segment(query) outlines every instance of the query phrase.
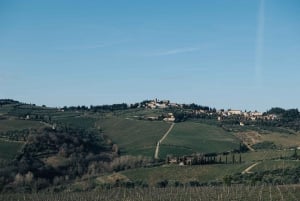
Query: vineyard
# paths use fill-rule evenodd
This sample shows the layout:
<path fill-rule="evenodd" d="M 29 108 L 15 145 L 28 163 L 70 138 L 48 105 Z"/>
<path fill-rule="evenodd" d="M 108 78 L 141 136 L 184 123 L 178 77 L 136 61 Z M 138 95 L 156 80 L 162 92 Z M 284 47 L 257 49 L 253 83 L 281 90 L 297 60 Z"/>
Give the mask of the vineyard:
<path fill-rule="evenodd" d="M 49 193 L 27 194 L 6 194 L 0 195 L 0 200 L 13 201 L 17 200 L 28 201 L 55 201 L 59 200 L 64 201 L 105 201 L 109 200 L 114 201 L 166 201 L 164 200 L 181 201 L 189 200 L 198 201 L 233 201 L 231 200 L 240 201 L 262 201 L 266 200 L 275 201 L 296 201 L 300 199 L 300 186 L 227 186 L 222 186 L 220 187 L 197 187 L 175 188 L 135 188 L 129 189 L 123 188 L 105 189 L 101 189 L 90 192 L 62 193 Z"/>

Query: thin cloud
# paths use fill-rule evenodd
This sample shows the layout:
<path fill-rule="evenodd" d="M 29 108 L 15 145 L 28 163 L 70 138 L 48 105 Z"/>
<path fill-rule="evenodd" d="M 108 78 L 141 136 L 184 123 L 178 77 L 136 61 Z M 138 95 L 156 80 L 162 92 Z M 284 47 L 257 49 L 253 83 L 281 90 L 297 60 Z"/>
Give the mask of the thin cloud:
<path fill-rule="evenodd" d="M 108 45 L 102 44 L 96 44 L 94 45 L 87 45 L 71 46 L 59 47 L 56 49 L 63 50 L 85 50 L 94 49 L 106 47 Z"/>
<path fill-rule="evenodd" d="M 190 47 L 188 48 L 178 48 L 165 51 L 157 53 L 156 55 L 155 53 L 155 56 L 159 56 L 174 55 L 178 54 L 187 53 L 198 51 L 200 50 L 200 48 Z"/>
<path fill-rule="evenodd" d="M 97 49 L 106 47 L 110 47 L 116 45 L 117 45 L 128 42 L 127 39 L 125 42 L 125 40 L 123 41 L 119 41 L 107 43 L 97 43 L 89 45 L 70 46 L 66 47 L 61 47 L 57 49 L 64 50 L 86 50 Z"/>
<path fill-rule="evenodd" d="M 262 84 L 262 80 L 263 62 L 263 58 L 264 40 L 264 30 L 265 24 L 264 26 L 265 16 L 265 7 L 264 3 L 265 4 L 264 0 L 260 0 L 260 4 L 258 18 L 257 37 L 256 51 L 255 70 L 255 76 L 256 82 L 259 86 L 260 85 Z"/>

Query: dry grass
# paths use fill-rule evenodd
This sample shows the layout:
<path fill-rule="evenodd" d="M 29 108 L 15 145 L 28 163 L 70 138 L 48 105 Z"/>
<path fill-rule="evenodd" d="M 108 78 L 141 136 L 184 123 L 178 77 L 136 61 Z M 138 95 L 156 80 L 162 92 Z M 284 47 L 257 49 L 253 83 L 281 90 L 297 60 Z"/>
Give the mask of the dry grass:
<path fill-rule="evenodd" d="M 277 147 L 281 148 L 300 147 L 300 133 L 295 133 L 291 134 L 285 133 L 272 132 L 266 133 L 260 133 L 256 131 L 247 131 L 243 132 L 239 132 L 234 135 L 237 137 L 245 143 L 251 146 L 258 143 L 266 141 L 271 142 L 273 142 Z"/>
<path fill-rule="evenodd" d="M 128 177 L 125 176 L 125 175 L 118 173 L 112 173 L 114 174 L 98 177 L 96 179 L 97 183 L 104 184 L 114 184 L 118 182 L 125 182 L 129 181 Z"/>
<path fill-rule="evenodd" d="M 51 166 L 55 168 L 61 167 L 68 166 L 69 162 L 69 159 L 65 158 L 66 157 L 56 156 L 52 156 L 50 157 L 49 157 L 44 160 L 46 164 Z"/>
<path fill-rule="evenodd" d="M 217 165 L 212 165 L 184 166 L 182 167 L 178 165 L 167 165 L 158 167 L 148 168 L 141 168 L 129 170 L 121 172 L 123 174 L 127 176 L 130 180 L 135 181 L 141 181 L 139 180 L 147 181 L 150 186 L 154 186 L 158 182 L 164 180 L 174 181 L 178 181 L 182 183 L 186 183 L 190 181 L 208 182 L 213 180 L 217 180 L 222 181 L 225 175 L 230 175 L 236 173 L 241 173 L 249 164 L 215 164 Z"/>
<path fill-rule="evenodd" d="M 275 145 L 279 147 L 285 148 L 294 147 L 300 147 L 300 133 L 291 134 L 281 133 L 270 133 L 272 134 L 267 134 L 261 135 L 261 139 L 264 141 L 269 141 L 274 142 Z"/>

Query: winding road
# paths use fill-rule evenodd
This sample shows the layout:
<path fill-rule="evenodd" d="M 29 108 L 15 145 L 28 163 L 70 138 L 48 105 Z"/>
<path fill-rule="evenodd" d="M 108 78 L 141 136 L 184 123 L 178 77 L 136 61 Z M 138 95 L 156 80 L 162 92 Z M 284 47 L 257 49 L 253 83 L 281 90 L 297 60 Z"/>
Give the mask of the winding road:
<path fill-rule="evenodd" d="M 155 159 L 159 159 L 158 154 L 159 156 L 159 149 L 160 145 L 163 141 L 168 135 L 172 130 L 175 124 L 176 123 L 172 123 L 169 129 L 168 130 L 163 136 L 157 143 L 154 157 Z"/>
<path fill-rule="evenodd" d="M 242 174 L 251 173 L 250 170 L 255 167 L 255 166 L 259 164 L 259 162 L 257 162 L 253 164 L 247 168 L 243 171 L 242 170 Z"/>

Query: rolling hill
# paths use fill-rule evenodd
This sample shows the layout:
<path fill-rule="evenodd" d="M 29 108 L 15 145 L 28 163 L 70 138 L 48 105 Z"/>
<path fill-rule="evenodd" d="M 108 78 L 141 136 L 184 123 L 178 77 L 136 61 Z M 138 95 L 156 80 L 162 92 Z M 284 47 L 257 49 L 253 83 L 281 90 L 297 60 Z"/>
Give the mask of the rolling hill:
<path fill-rule="evenodd" d="M 218 121 L 216 115 L 188 116 L 193 110 L 189 108 L 173 109 L 124 108 L 124 104 L 94 107 L 90 109 L 86 107 L 51 108 L 21 103 L 17 101 L 0 101 L 0 172 L 1 190 L 8 191 L 15 189 L 19 191 L 33 191 L 33 185 L 39 190 L 50 188 L 55 188 L 63 191 L 69 185 L 74 189 L 82 189 L 78 185 L 85 189 L 101 187 L 108 185 L 112 187 L 120 185 L 123 181 L 125 185 L 150 186 L 157 186 L 168 180 L 168 186 L 181 185 L 218 185 L 228 181 L 228 177 L 234 183 L 268 182 L 278 182 L 278 177 L 283 182 L 291 184 L 296 182 L 289 174 L 278 176 L 278 172 L 283 171 L 288 168 L 290 172 L 297 172 L 300 165 L 297 150 L 299 146 L 300 134 L 291 124 L 294 119 L 285 126 L 278 121 L 272 122 L 264 122 L 254 121 L 240 127 L 238 119 Z M 214 164 L 185 166 L 181 167 L 176 164 L 165 164 L 166 156 L 186 157 L 196 153 L 208 154 L 215 153 L 219 154 Z M 172 112 L 181 121 L 169 122 L 163 121 Z M 245 169 L 254 165 L 249 172 L 254 174 L 241 174 Z M 242 143 L 246 144 L 251 150 L 240 150 Z M 159 144 L 158 159 L 154 159 L 154 153 Z M 271 175 L 275 175 L 276 181 L 267 179 Z M 229 153 L 229 162 L 224 162 L 227 157 L 224 153 Z M 231 159 L 235 153 L 241 160 L 235 159 Z M 106 185 L 107 178 L 111 179 Z"/>

